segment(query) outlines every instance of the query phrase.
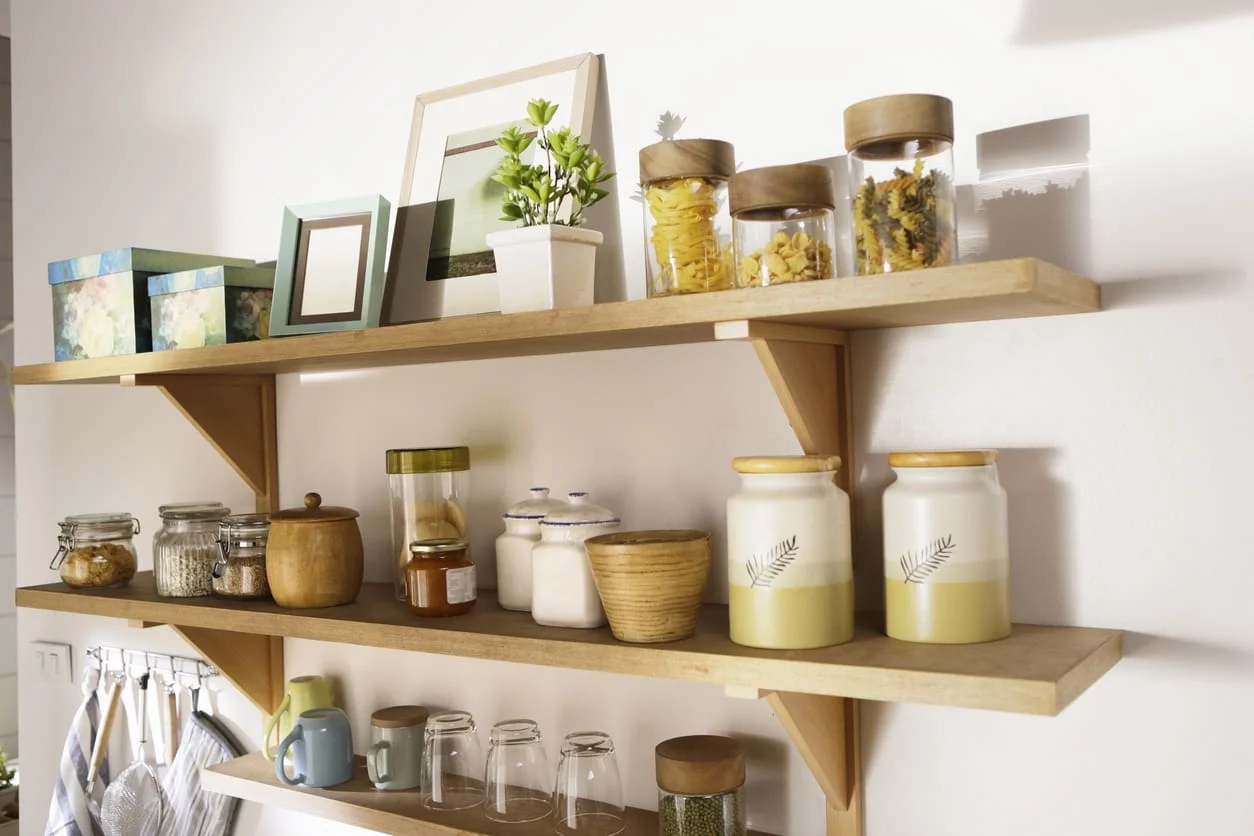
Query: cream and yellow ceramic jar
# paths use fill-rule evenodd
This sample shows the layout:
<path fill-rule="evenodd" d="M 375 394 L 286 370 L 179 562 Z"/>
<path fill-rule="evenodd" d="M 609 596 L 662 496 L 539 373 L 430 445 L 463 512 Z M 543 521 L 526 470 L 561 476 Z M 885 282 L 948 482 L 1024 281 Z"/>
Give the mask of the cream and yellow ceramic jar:
<path fill-rule="evenodd" d="M 736 458 L 732 463 L 742 480 L 742 489 L 729 499 L 727 513 L 731 640 L 739 644 L 761 648 L 796 649 L 823 647 L 847 641 L 853 637 L 853 592 L 849 498 L 833 481 L 841 460 L 834 456 Z"/>
<path fill-rule="evenodd" d="M 985 642 L 1005 638 L 1010 632 L 1008 592 L 1009 561 L 1008 548 L 1007 498 L 997 479 L 996 450 L 894 453 L 888 459 L 898 479 L 883 494 L 883 518 L 887 633 L 892 638 L 914 642 L 952 644 Z"/>

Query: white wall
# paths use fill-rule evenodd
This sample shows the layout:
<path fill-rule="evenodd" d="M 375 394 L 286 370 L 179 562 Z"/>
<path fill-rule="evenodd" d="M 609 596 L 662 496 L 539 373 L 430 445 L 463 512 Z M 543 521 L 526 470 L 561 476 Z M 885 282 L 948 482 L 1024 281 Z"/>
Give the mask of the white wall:
<path fill-rule="evenodd" d="M 13 14 L 18 359 L 28 363 L 52 358 L 46 261 L 131 244 L 273 257 L 282 205 L 376 191 L 397 196 L 414 94 L 585 50 L 604 52 L 616 157 L 627 184 L 660 111 L 688 115 L 686 135 L 730 138 L 749 167 L 841 154 L 841 108 L 861 97 L 924 88 L 956 100 L 960 183 L 999 167 L 977 156 L 977 133 L 1083 114 L 1088 130 L 1063 201 L 1013 199 L 970 240 L 995 253 L 998 241 L 1058 253 L 1107 285 L 1103 315 L 862 334 L 855 341 L 862 553 L 872 571 L 886 451 L 959 445 L 1000 446 L 1012 502 L 1013 604 L 1017 619 L 1126 628 L 1128 658 L 1057 720 L 928 707 L 869 705 L 865 715 L 868 834 L 951 836 L 1248 833 L 1254 617 L 1245 592 L 1248 477 L 1254 458 L 1249 216 L 1254 117 L 1245 88 L 1254 19 L 1239 0 L 1100 4 L 1053 0 L 756 5 L 734 15 L 730 5 L 670 3 L 279 3 L 153 4 L 19 3 Z M 385 536 L 384 448 L 462 442 L 474 446 L 475 538 L 495 535 L 494 514 L 534 482 L 591 490 L 636 526 L 721 526 L 732 455 L 797 448 L 751 352 L 743 346 L 698 346 L 369 372 L 345 378 L 287 377 L 280 380 L 280 462 L 285 505 L 310 489 L 362 510 L 368 544 L 379 557 Z M 400 699 L 470 707 L 485 724 L 509 714 L 535 716 L 552 739 L 577 726 L 602 726 L 621 743 L 631 803 L 652 805 L 651 743 L 672 733 L 733 731 L 753 739 L 753 824 L 801 836 L 820 833 L 821 796 L 763 704 L 727 700 L 713 687 L 287 641 L 288 672 L 342 674 L 359 733 L 371 709 Z M 242 485 L 156 392 L 62 386 L 18 393 L 19 583 L 45 582 L 58 519 L 69 513 L 126 508 L 152 525 L 159 502 L 214 495 L 243 508 L 251 501 Z M 39 833 L 55 761 L 78 690 L 45 688 L 29 675 L 22 680 L 24 836 Z M 164 628 L 140 633 L 100 619 L 22 612 L 19 638 L 178 646 Z M 239 833 L 344 833 L 343 827 L 250 808 Z M 643 296 L 639 206 L 619 198 L 629 293 Z M 226 691 L 222 708 L 241 730 L 255 737 L 259 715 Z M 1076 163 L 1060 140 L 1044 150 L 1049 163 Z"/>

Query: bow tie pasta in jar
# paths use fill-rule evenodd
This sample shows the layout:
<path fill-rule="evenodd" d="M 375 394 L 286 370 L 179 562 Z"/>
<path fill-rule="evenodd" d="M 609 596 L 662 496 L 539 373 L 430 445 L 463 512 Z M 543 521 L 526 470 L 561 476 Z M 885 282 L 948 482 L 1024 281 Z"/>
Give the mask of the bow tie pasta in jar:
<path fill-rule="evenodd" d="M 821 165 L 797 164 L 754 169 L 736 174 L 730 181 L 730 204 L 733 226 L 738 287 L 753 287 L 832 278 L 836 275 L 833 258 L 836 238 L 832 171 Z"/>

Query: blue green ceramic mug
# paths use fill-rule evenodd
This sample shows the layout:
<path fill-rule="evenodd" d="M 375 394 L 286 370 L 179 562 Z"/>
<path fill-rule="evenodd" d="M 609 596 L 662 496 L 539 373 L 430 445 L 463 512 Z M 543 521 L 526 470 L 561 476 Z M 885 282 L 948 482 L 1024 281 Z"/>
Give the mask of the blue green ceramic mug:
<path fill-rule="evenodd" d="M 329 787 L 348 782 L 353 777 L 354 759 L 350 724 L 346 714 L 338 708 L 322 708 L 305 711 L 296 719 L 291 731 L 280 744 L 275 756 L 275 776 L 285 784 L 313 787 Z M 288 776 L 284 761 L 290 747 L 292 751 L 296 774 L 294 778 Z"/>

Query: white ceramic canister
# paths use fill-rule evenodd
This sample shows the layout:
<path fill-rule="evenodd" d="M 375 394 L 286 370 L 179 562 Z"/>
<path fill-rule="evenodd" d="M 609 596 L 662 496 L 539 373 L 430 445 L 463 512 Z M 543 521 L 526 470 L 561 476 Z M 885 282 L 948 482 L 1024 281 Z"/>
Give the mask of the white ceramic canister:
<path fill-rule="evenodd" d="M 567 507 L 549 514 L 540 522 L 541 539 L 532 549 L 532 616 L 538 624 L 550 626 L 588 628 L 604 626 L 607 621 L 594 579 L 584 543 L 589 538 L 618 529 L 621 521 L 612 511 L 589 502 L 585 492 L 568 493 Z"/>
<path fill-rule="evenodd" d="M 996 450 L 894 453 L 888 459 L 898 478 L 883 494 L 884 561 L 887 632 L 890 637 L 906 641 L 950 644 L 983 642 L 1005 638 L 1010 632 L 1008 593 L 1009 560 L 1008 549 L 1007 498 L 997 479 Z"/>
<path fill-rule="evenodd" d="M 532 549 L 541 537 L 540 523 L 548 514 L 566 507 L 567 502 L 549 498 L 549 489 L 545 487 L 530 488 L 530 498 L 512 505 L 502 516 L 506 530 L 496 538 L 496 566 L 499 604 L 505 609 L 530 612 L 532 599 Z"/>
<path fill-rule="evenodd" d="M 730 618 L 731 639 L 738 644 L 762 648 L 801 649 L 827 646 L 851 640 L 854 629 L 854 610 L 849 498 L 833 481 L 841 460 L 837 456 L 741 457 L 732 462 L 742 480 L 742 489 L 727 501 Z"/>

